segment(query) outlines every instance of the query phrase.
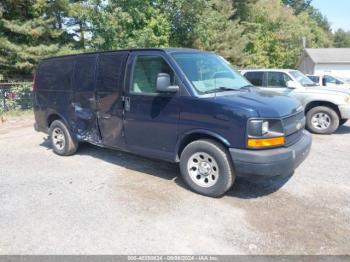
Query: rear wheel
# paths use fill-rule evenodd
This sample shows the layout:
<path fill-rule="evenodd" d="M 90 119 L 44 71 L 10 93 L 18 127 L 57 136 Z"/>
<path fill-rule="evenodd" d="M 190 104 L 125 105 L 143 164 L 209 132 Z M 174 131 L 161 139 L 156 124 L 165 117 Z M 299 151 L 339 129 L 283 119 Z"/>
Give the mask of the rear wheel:
<path fill-rule="evenodd" d="M 230 156 L 226 148 L 217 142 L 210 140 L 199 140 L 193 142 L 186 146 L 181 155 L 180 162 L 180 168 L 182 176 L 187 185 L 194 191 L 203 195 L 214 197 L 218 197 L 224 194 L 232 185 L 235 178 L 234 170 Z"/>
<path fill-rule="evenodd" d="M 320 134 L 330 134 L 337 130 L 338 129 L 340 120 L 338 114 L 331 108 L 324 106 L 319 106 L 311 109 L 307 112 L 306 119 L 307 123 L 306 125 L 307 129 L 313 133 Z"/>
<path fill-rule="evenodd" d="M 55 120 L 50 126 L 49 133 L 50 139 L 52 144 L 53 150 L 56 154 L 63 156 L 66 156 L 74 154 L 77 151 L 78 147 L 78 142 L 73 137 L 68 129 L 64 123 L 60 120 Z"/>

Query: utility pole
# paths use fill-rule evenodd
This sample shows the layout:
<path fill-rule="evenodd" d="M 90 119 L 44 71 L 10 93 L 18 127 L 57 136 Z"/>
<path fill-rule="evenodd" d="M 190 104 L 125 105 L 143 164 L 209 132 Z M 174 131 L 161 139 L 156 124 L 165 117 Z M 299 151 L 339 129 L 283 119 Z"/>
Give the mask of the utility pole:
<path fill-rule="evenodd" d="M 302 43 L 304 50 L 306 47 L 306 38 L 304 35 L 302 38 Z"/>

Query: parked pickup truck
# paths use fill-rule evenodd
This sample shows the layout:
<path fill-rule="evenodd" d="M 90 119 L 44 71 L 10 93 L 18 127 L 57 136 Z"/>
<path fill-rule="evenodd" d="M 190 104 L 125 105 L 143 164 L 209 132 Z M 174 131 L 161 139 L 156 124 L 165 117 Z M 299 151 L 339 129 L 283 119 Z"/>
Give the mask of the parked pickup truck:
<path fill-rule="evenodd" d="M 339 87 L 350 88 L 350 82 L 347 80 L 343 79 L 339 77 L 328 75 L 307 75 L 308 78 L 314 82 L 315 82 L 316 85 L 320 86 L 335 87 Z"/>
<path fill-rule="evenodd" d="M 78 148 L 79 142 L 84 141 L 100 146 L 126 151 L 148 157 L 180 164 L 180 169 L 183 179 L 192 190 L 201 194 L 214 197 L 224 194 L 233 184 L 236 176 L 248 176 L 252 175 L 271 176 L 290 174 L 308 155 L 311 144 L 311 135 L 304 130 L 305 120 L 303 109 L 299 101 L 290 97 L 256 89 L 249 82 L 231 67 L 225 59 L 212 53 L 188 49 L 134 49 L 128 50 L 72 55 L 45 59 L 39 63 L 33 86 L 34 96 L 35 129 L 48 133 L 55 153 L 62 156 L 72 155 Z"/>
<path fill-rule="evenodd" d="M 241 74 L 247 78 L 251 83 L 265 90 L 274 91 L 281 94 L 285 94 L 297 98 L 301 102 L 304 107 L 306 116 L 306 126 L 309 131 L 319 134 L 330 134 L 334 132 L 350 118 L 350 90 L 345 88 L 325 87 L 316 86 L 315 83 L 299 71 L 288 69 L 260 69 L 256 70 L 242 70 Z"/>

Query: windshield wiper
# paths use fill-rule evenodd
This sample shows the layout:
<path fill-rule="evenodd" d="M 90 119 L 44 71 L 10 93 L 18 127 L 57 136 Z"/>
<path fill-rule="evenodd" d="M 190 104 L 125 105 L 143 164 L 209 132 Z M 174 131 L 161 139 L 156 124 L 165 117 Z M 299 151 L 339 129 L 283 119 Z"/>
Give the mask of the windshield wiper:
<path fill-rule="evenodd" d="M 235 88 L 223 87 L 219 87 L 217 88 L 203 92 L 206 93 L 213 93 L 217 92 L 230 91 L 239 91 L 239 89 Z"/>
<path fill-rule="evenodd" d="M 250 88 L 256 88 L 254 87 L 256 86 L 252 85 L 248 84 L 250 85 L 246 85 L 239 88 L 240 89 L 250 90 Z"/>

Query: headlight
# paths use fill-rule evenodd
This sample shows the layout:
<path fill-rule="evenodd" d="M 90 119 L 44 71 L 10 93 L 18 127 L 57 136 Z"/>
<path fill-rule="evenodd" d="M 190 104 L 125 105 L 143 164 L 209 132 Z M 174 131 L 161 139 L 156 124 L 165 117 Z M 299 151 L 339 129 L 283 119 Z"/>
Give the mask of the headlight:
<path fill-rule="evenodd" d="M 262 134 L 264 135 L 268 133 L 269 131 L 269 122 L 268 121 L 264 121 L 263 123 L 262 121 Z"/>
<path fill-rule="evenodd" d="M 283 126 L 281 120 L 277 119 L 271 119 L 267 120 L 263 119 L 252 119 L 248 121 L 247 132 L 248 137 L 247 140 L 247 147 L 257 149 L 261 148 L 274 147 L 284 145 L 285 141 Z"/>

